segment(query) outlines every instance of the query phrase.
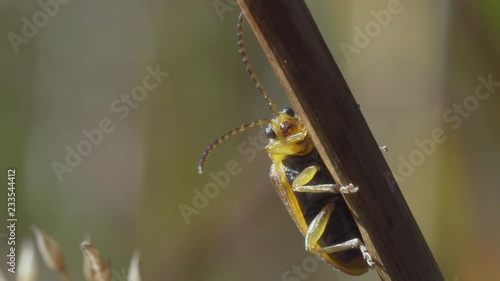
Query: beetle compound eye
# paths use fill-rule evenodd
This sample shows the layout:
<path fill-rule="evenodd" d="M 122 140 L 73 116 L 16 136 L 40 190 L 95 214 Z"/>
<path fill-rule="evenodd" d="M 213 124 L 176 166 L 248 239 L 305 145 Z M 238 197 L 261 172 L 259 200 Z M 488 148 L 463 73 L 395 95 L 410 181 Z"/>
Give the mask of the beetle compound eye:
<path fill-rule="evenodd" d="M 271 139 L 275 139 L 276 137 L 276 133 L 272 130 L 271 126 L 267 126 L 269 127 L 266 127 L 266 131 L 265 132 L 267 137 Z"/>
<path fill-rule="evenodd" d="M 295 117 L 295 113 L 293 109 L 287 107 L 283 109 L 283 113 L 284 113 L 292 117 Z"/>

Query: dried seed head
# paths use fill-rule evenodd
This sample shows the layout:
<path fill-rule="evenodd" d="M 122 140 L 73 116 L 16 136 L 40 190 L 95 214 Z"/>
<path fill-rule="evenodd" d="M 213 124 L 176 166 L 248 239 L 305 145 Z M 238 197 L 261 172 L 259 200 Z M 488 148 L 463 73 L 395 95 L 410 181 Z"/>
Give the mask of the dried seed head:
<path fill-rule="evenodd" d="M 35 254 L 34 246 L 32 240 L 24 241 L 21 247 L 21 251 L 20 256 L 19 267 L 18 265 L 19 270 L 17 273 L 17 281 L 34 281 L 37 279 L 38 269 Z M 0 276 L 0 280 L 2 280 L 1 278 Z"/>
<path fill-rule="evenodd" d="M 143 276 L 141 263 L 140 256 L 140 251 L 136 250 L 131 260 L 131 262 L 128 274 L 128 281 L 141 281 L 143 280 Z"/>
<path fill-rule="evenodd" d="M 111 269 L 110 262 L 104 260 L 98 250 L 88 241 L 83 241 L 80 246 L 83 254 L 84 260 L 84 274 L 87 281 L 110 281 L 111 277 Z"/>
<path fill-rule="evenodd" d="M 31 227 L 35 235 L 37 244 L 40 252 L 46 264 L 51 270 L 56 271 L 62 274 L 66 274 L 66 269 L 64 261 L 64 257 L 58 243 L 53 238 L 42 231 L 35 226 L 33 224 Z"/>

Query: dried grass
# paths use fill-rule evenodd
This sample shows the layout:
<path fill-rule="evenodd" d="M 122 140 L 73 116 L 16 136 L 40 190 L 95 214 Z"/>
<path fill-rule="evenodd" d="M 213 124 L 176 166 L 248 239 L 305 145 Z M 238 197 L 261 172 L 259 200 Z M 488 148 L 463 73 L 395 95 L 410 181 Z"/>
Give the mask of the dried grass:
<path fill-rule="evenodd" d="M 42 257 L 47 267 L 53 271 L 58 273 L 62 281 L 71 281 L 70 275 L 68 274 L 63 253 L 57 241 L 49 235 L 35 226 L 31 226 L 34 233 L 37 246 Z M 111 264 L 109 260 L 105 260 L 100 253 L 92 244 L 89 238 L 85 238 L 80 246 L 83 256 L 83 269 L 84 275 L 87 281 L 111 281 Z M 30 240 L 22 244 L 19 265 L 19 271 L 17 275 L 17 281 L 37 281 L 38 269 L 36 260 L 34 246 Z M 131 260 L 127 280 L 130 281 L 143 281 L 140 256 L 137 250 Z M 0 281 L 6 280 L 0 270 Z"/>

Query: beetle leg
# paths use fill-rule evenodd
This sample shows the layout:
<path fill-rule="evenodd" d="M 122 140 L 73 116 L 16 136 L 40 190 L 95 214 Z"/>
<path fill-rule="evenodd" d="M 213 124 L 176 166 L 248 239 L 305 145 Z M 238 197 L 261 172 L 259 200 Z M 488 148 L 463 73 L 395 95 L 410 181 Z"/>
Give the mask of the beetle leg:
<path fill-rule="evenodd" d="M 307 251 L 313 252 L 317 253 L 318 249 L 317 243 L 323 233 L 325 229 L 331 214 L 335 207 L 335 202 L 330 202 L 320 211 L 309 225 L 305 240 L 305 246 Z"/>
<path fill-rule="evenodd" d="M 299 173 L 292 183 L 292 189 L 297 192 L 325 193 L 353 193 L 357 192 L 358 188 L 351 184 L 347 186 L 343 187 L 339 185 L 335 184 L 327 184 L 311 185 L 307 185 L 314 177 L 318 171 L 320 167 L 318 166 L 309 166 Z"/>
<path fill-rule="evenodd" d="M 313 220 L 310 224 L 306 235 L 305 242 L 305 247 L 307 251 L 318 254 L 327 254 L 345 251 L 352 249 L 360 249 L 364 258 L 370 266 L 373 266 L 374 264 L 371 257 L 362 241 L 360 239 L 356 238 L 344 242 L 329 246 L 323 247 L 319 246 L 317 243 L 324 232 L 329 219 L 335 207 L 335 202 L 331 202 L 324 207 Z"/>

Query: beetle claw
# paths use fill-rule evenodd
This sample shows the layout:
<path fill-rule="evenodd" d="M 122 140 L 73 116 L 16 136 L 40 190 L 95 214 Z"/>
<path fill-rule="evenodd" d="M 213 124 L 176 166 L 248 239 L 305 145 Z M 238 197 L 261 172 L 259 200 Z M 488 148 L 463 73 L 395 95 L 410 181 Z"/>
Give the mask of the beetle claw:
<path fill-rule="evenodd" d="M 371 256 L 364 245 L 362 245 L 360 246 L 360 250 L 362 253 L 363 257 L 366 261 L 369 266 L 372 267 L 376 264 L 373 261 Z"/>
<path fill-rule="evenodd" d="M 359 187 L 355 186 L 352 183 L 350 184 L 346 186 L 340 187 L 340 192 L 345 194 L 356 193 L 359 189 Z"/>

